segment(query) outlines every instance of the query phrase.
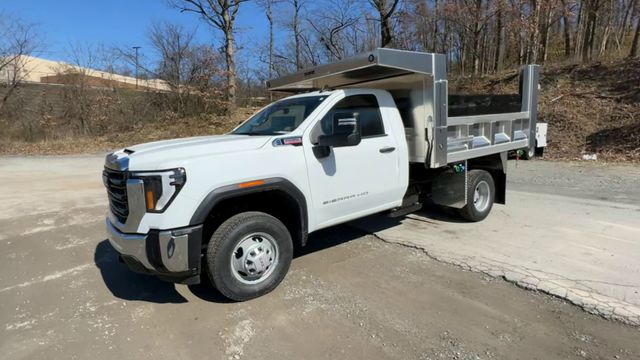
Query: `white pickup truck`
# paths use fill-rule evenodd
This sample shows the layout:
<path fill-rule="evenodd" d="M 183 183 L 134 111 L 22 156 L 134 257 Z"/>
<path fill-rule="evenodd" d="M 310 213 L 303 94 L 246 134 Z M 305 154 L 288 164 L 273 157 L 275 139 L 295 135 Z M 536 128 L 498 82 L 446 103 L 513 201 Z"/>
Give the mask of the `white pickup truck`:
<path fill-rule="evenodd" d="M 494 202 L 505 203 L 506 152 L 533 146 L 535 137 L 538 66 L 526 65 L 521 72 L 521 89 L 516 102 L 507 101 L 494 112 L 451 117 L 448 100 L 445 56 L 441 55 L 385 49 L 378 49 L 358 57 L 309 69 L 269 81 L 269 90 L 300 93 L 271 103 L 227 135 L 168 140 L 128 147 L 106 156 L 103 180 L 107 189 L 110 207 L 106 225 L 110 242 L 122 259 L 133 271 L 154 274 L 165 280 L 186 284 L 197 284 L 205 271 L 214 286 L 226 297 L 241 302 L 270 292 L 283 280 L 291 262 L 294 247 L 305 245 L 308 234 L 324 228 L 376 213 L 387 212 L 392 216 L 401 216 L 419 209 L 425 201 L 455 208 L 464 219 L 477 222 L 488 215 Z"/>

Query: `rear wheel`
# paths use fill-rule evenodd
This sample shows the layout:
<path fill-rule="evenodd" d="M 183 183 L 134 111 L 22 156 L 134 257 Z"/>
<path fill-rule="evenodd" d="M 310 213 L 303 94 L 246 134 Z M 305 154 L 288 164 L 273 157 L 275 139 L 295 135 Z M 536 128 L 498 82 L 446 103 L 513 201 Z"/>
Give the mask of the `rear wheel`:
<path fill-rule="evenodd" d="M 487 217 L 490 212 L 493 205 L 495 193 L 495 187 L 493 179 L 489 172 L 482 170 L 472 170 L 468 172 L 467 194 L 466 205 L 462 208 L 458 210 L 459 215 L 468 221 L 475 222 L 480 221 Z"/>
<path fill-rule="evenodd" d="M 531 145 L 528 149 L 523 149 L 523 154 L 522 152 L 521 158 L 525 160 L 530 160 L 537 156 L 541 156 L 543 154 L 538 154 L 538 149 L 542 149 L 537 147 L 537 140 L 532 147 Z"/>
<path fill-rule="evenodd" d="M 530 160 L 534 158 L 536 154 L 536 148 L 534 147 L 530 147 L 522 150 L 523 152 L 521 156 L 522 159 L 525 160 Z"/>
<path fill-rule="evenodd" d="M 207 248 L 207 265 L 209 277 L 213 284 L 224 296 L 237 301 L 243 301 L 258 297 L 272 291 L 284 278 L 289 268 L 293 252 L 293 247 L 291 237 L 285 225 L 275 217 L 262 212 L 246 212 L 235 215 L 227 220 L 215 231 Z"/>

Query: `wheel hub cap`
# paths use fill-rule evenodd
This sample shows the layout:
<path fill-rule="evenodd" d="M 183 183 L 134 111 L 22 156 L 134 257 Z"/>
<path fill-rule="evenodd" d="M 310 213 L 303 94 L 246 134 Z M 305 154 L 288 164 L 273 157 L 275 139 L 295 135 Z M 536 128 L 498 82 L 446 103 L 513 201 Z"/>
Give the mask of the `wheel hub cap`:
<path fill-rule="evenodd" d="M 476 210 L 480 212 L 485 211 L 489 204 L 490 200 L 490 192 L 488 183 L 485 181 L 481 181 L 476 185 L 474 193 L 473 204 Z"/>
<path fill-rule="evenodd" d="M 270 235 L 262 233 L 256 233 L 248 236 L 241 240 L 235 248 L 231 258 L 231 263 L 232 271 L 235 277 L 242 282 L 253 284 L 260 282 L 267 278 L 273 271 L 277 264 L 277 245 L 274 239 Z"/>

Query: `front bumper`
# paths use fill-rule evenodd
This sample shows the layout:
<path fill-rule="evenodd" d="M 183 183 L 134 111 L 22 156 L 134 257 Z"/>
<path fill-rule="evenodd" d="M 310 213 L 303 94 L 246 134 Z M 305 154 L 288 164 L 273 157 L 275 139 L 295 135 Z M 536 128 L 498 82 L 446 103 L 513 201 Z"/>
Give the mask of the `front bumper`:
<path fill-rule="evenodd" d="M 109 218 L 106 218 L 106 227 L 109 241 L 132 271 L 140 273 L 153 274 L 164 280 L 184 284 L 199 284 L 201 265 L 202 225 L 192 227 L 168 230 L 152 230 L 146 234 L 131 234 L 123 233 L 114 226 Z"/>

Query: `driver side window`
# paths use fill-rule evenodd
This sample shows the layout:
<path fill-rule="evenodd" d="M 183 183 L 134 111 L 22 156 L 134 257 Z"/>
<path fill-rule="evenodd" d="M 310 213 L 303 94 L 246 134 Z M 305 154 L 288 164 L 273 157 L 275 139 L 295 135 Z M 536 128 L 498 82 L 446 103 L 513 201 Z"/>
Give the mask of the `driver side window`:
<path fill-rule="evenodd" d="M 361 135 L 364 140 L 368 137 L 383 136 L 385 132 L 380 111 L 378 102 L 375 95 L 368 94 L 366 95 L 354 95 L 346 97 L 338 102 L 313 128 L 311 132 L 311 139 L 313 144 L 317 144 L 319 135 L 328 135 L 332 133 L 333 120 L 335 113 L 346 114 L 359 117 L 361 128 Z"/>

